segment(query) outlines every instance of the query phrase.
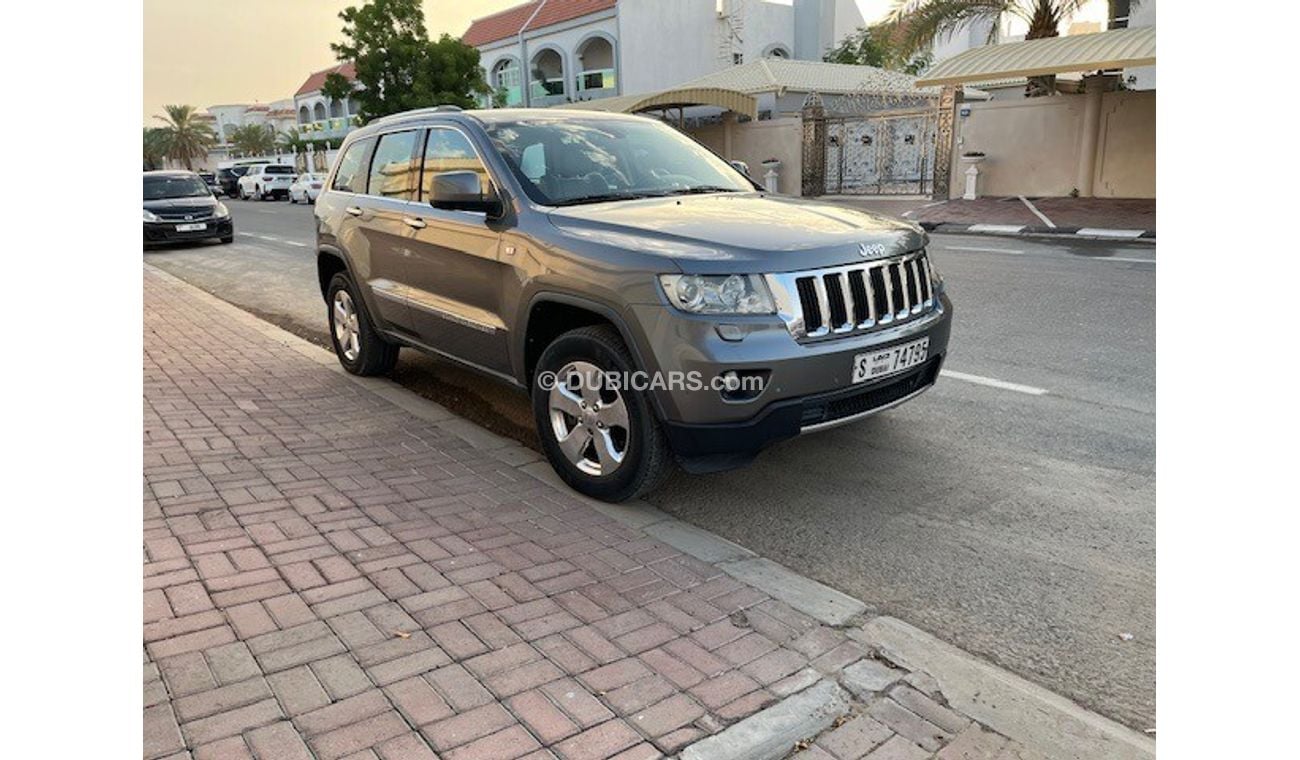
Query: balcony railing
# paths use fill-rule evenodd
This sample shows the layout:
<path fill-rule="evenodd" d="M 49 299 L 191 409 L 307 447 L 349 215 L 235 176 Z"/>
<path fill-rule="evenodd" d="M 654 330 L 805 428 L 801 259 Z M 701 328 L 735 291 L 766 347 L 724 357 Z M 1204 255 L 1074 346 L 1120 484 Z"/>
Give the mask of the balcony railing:
<path fill-rule="evenodd" d="M 576 91 L 579 96 L 592 97 L 600 97 L 616 93 L 617 83 L 615 68 L 592 70 L 580 72 L 576 78 Z"/>
<path fill-rule="evenodd" d="M 307 139 L 316 138 L 334 138 L 343 136 L 359 125 L 359 117 L 352 116 L 348 117 L 338 117 L 315 121 L 305 124 L 297 125 L 302 136 Z"/>

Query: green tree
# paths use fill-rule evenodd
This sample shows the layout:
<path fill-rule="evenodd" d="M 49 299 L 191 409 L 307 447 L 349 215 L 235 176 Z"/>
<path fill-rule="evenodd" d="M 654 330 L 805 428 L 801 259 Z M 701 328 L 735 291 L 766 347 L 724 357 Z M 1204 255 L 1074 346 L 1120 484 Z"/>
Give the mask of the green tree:
<path fill-rule="evenodd" d="M 360 106 L 360 116 L 364 123 L 381 116 L 412 109 L 450 103 L 467 108 L 474 106 L 477 94 L 491 94 L 479 65 L 479 52 L 444 33 L 436 42 L 429 39 L 420 0 L 372 0 L 359 7 L 348 7 L 338 15 L 344 22 L 344 42 L 331 44 L 331 48 L 339 60 L 354 62 L 359 88 L 354 91 L 345 78 L 335 72 L 327 77 L 323 90 L 331 97 L 347 92 Z"/>
<path fill-rule="evenodd" d="M 181 163 L 188 169 L 192 169 L 195 160 L 206 156 L 208 150 L 216 144 L 216 138 L 210 126 L 198 120 L 198 111 L 193 107 L 186 105 L 165 105 L 164 110 L 166 115 L 158 115 L 154 117 L 165 124 L 160 128 L 160 140 L 165 156 Z"/>
<path fill-rule="evenodd" d="M 1025 40 L 1056 37 L 1061 24 L 1076 14 L 1089 0 L 896 0 L 891 16 L 891 42 L 903 55 L 911 55 L 931 48 L 936 41 L 947 38 L 974 24 L 984 23 L 990 25 L 988 43 L 994 43 L 1002 21 L 1015 17 L 1029 25 Z M 1030 77 L 1027 93 L 1030 97 L 1055 93 L 1054 76 Z"/>
<path fill-rule="evenodd" d="M 827 51 L 823 59 L 828 62 L 845 64 L 864 65 L 901 71 L 915 76 L 930 65 L 932 56 L 929 50 L 904 57 L 891 43 L 892 27 L 885 25 L 877 25 L 870 27 L 860 27 L 848 35 L 835 47 Z"/>
<path fill-rule="evenodd" d="M 166 137 L 160 128 L 146 127 L 143 130 L 143 166 L 146 171 L 164 168 L 167 152 Z"/>
<path fill-rule="evenodd" d="M 275 149 L 275 137 L 271 127 L 264 124 L 245 124 L 234 129 L 227 137 L 234 150 L 243 156 L 262 156 L 272 154 Z"/>

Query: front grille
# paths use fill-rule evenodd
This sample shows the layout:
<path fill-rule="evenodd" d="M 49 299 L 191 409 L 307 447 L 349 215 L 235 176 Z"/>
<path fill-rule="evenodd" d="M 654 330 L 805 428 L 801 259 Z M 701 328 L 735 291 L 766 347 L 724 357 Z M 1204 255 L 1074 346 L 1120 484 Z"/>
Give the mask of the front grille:
<path fill-rule="evenodd" d="M 863 332 L 907 321 L 933 310 L 936 303 L 932 289 L 932 271 L 925 251 L 918 251 L 891 259 L 859 265 L 850 265 L 807 272 L 768 275 L 782 303 L 782 316 L 794 337 L 801 340 Z"/>
<path fill-rule="evenodd" d="M 867 389 L 821 401 L 805 403 L 801 418 L 801 427 L 823 424 L 877 410 L 902 399 L 936 382 L 942 357 L 933 357 L 916 369 L 901 377 Z"/>

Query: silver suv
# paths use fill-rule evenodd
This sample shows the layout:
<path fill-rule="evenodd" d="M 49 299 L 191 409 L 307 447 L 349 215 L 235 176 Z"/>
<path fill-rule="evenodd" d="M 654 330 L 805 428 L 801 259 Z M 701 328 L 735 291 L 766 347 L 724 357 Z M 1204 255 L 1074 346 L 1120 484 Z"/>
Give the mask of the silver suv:
<path fill-rule="evenodd" d="M 334 347 L 344 368 L 360 376 L 386 373 L 403 345 L 445 356 L 524 389 L 531 397 L 541 447 L 560 476 L 578 491 L 603 500 L 621 501 L 655 488 L 675 462 L 692 474 L 746 465 L 768 443 L 865 417 L 914 397 L 935 383 L 948 345 L 952 308 L 925 251 L 926 235 L 912 224 L 828 204 L 770 195 L 709 150 L 656 119 L 582 111 L 495 110 L 472 112 L 443 107 L 388 116 L 350 134 L 316 205 L 319 283 L 327 305 Z"/>

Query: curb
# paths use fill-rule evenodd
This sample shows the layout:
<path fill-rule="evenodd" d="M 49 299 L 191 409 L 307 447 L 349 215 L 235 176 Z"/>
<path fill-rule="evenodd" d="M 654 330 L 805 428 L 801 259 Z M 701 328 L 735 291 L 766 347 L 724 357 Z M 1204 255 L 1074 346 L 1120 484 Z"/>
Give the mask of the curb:
<path fill-rule="evenodd" d="M 1153 229 L 1117 229 L 1113 228 L 1031 225 L 967 224 L 919 221 L 920 226 L 928 232 L 944 234 L 973 234 L 1050 236 L 1065 238 L 1097 240 L 1119 240 L 1155 242 L 1157 232 Z"/>
<path fill-rule="evenodd" d="M 829 626 L 848 629 L 849 636 L 881 653 L 889 660 L 927 673 L 938 681 L 954 708 L 1044 757 L 1077 760 L 1155 760 L 1155 741 L 898 620 L 887 616 L 870 616 L 870 606 L 711 532 L 679 520 L 640 500 L 612 504 L 591 499 L 568 489 L 541 455 L 517 442 L 481 428 L 386 378 L 363 378 L 345 372 L 331 352 L 145 262 L 144 269 L 170 285 L 186 288 L 194 297 L 228 313 L 232 319 L 316 362 L 527 476 L 549 484 L 599 512 L 710 565 Z M 798 741 L 820 732 L 850 710 L 850 697 L 835 681 L 823 679 L 681 751 L 680 760 L 718 760 L 784 758 Z"/>

